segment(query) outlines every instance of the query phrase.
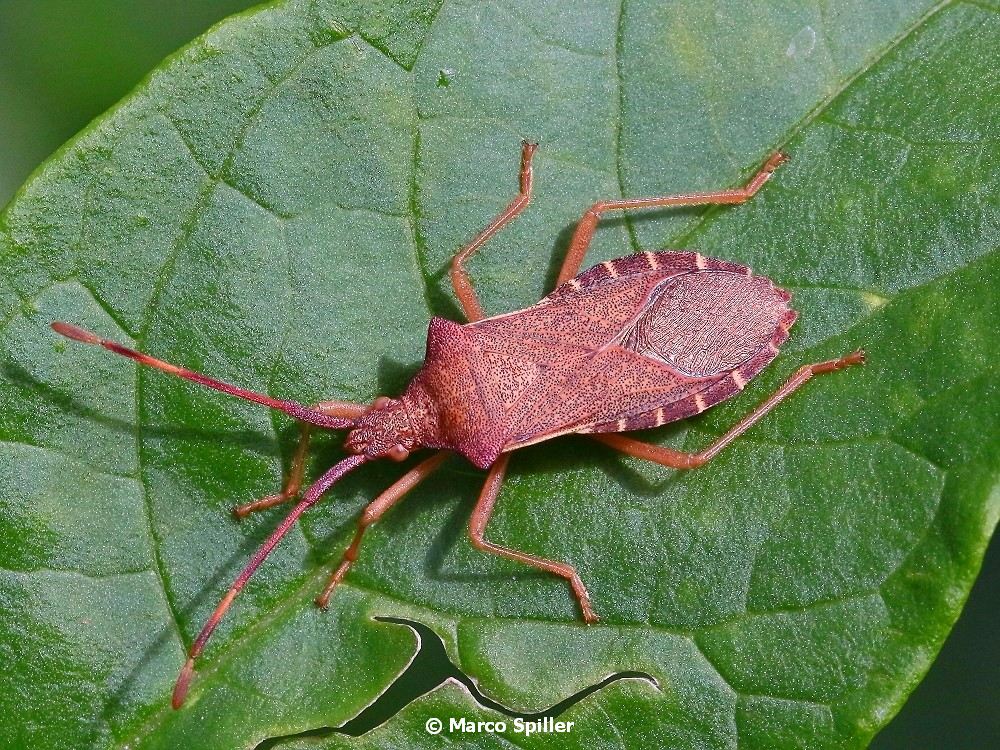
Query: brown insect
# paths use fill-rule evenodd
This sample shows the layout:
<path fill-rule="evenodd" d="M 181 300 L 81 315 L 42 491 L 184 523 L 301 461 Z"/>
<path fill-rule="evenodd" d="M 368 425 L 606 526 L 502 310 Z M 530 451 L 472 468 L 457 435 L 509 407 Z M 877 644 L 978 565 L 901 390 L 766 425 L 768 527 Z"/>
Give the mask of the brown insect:
<path fill-rule="evenodd" d="M 702 466 L 812 377 L 865 361 L 860 349 L 842 358 L 801 367 L 784 385 L 719 439 L 695 454 L 637 441 L 614 433 L 654 427 L 697 414 L 736 394 L 776 356 L 798 314 L 787 306 L 791 295 L 744 266 L 690 252 L 644 252 L 600 264 L 576 276 L 601 216 L 606 211 L 686 205 L 743 203 L 754 195 L 787 157 L 775 153 L 744 188 L 655 198 L 599 201 L 586 210 L 575 231 L 553 292 L 528 309 L 486 318 L 463 265 L 472 253 L 527 206 L 531 196 L 533 143 L 523 143 L 519 194 L 506 209 L 451 261 L 451 280 L 469 323 L 464 325 L 436 317 L 430 321 L 425 362 L 400 398 L 378 397 L 370 406 L 332 400 L 308 406 L 251 392 L 148 356 L 67 323 L 52 323 L 54 331 L 70 338 L 107 349 L 168 373 L 287 413 L 301 422 L 301 438 L 283 491 L 234 509 L 239 518 L 299 496 L 311 426 L 350 431 L 344 445 L 350 456 L 336 464 L 305 490 L 303 497 L 246 565 L 193 642 L 173 692 L 173 707 L 182 705 L 194 672 L 193 663 L 236 596 L 298 518 L 345 474 L 372 459 L 387 457 L 401 462 L 417 448 L 442 449 L 413 468 L 363 509 L 356 534 L 317 602 L 322 608 L 354 562 L 365 530 L 441 464 L 451 450 L 489 472 L 470 521 L 469 535 L 475 547 L 567 578 L 587 623 L 598 621 L 585 586 L 573 566 L 497 545 L 484 537 L 513 450 L 568 433 L 592 433 L 594 438 L 624 453 L 680 470 Z"/>

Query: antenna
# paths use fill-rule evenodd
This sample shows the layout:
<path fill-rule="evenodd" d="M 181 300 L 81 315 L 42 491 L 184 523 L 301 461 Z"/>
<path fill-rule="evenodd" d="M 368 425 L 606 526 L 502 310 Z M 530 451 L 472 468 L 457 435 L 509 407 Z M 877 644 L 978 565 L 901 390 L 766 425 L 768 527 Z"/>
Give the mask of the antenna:
<path fill-rule="evenodd" d="M 185 699 L 194 671 L 194 663 L 225 613 L 248 581 L 298 519 L 301 514 L 319 500 L 323 493 L 327 490 L 343 476 L 369 459 L 363 455 L 355 455 L 342 460 L 331 468 L 306 490 L 302 499 L 285 518 L 266 541 L 260 546 L 250 561 L 239 574 L 230 588 L 220 601 L 213 613 L 206 622 L 191 646 L 187 660 L 178 677 L 172 696 L 172 706 L 176 709 L 181 707 Z"/>
<path fill-rule="evenodd" d="M 193 371 L 168 363 L 124 346 L 108 339 L 104 339 L 89 331 L 72 324 L 59 321 L 51 323 L 52 329 L 61 335 L 84 344 L 100 346 L 122 356 L 129 358 L 143 365 L 151 367 L 233 396 L 279 410 L 303 422 L 329 429 L 345 429 L 353 427 L 357 417 L 364 413 L 364 407 L 357 406 L 357 416 L 350 418 L 330 415 L 292 401 L 277 399 L 223 382 Z"/>

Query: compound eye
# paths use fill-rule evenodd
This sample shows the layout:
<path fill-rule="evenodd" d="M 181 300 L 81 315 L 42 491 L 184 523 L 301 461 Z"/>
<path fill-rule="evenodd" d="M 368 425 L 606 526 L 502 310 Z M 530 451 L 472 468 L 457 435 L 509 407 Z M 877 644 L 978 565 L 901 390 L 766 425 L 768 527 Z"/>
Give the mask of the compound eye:
<path fill-rule="evenodd" d="M 387 453 L 388 457 L 395 461 L 404 461 L 409 455 L 410 451 L 401 445 L 394 445 Z"/>

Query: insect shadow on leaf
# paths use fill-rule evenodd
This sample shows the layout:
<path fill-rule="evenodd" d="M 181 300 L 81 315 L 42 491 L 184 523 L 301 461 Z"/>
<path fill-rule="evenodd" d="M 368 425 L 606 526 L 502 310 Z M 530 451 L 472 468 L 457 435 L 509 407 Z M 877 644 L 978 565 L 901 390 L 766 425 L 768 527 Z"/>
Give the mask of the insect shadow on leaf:
<path fill-rule="evenodd" d="M 587 624 L 599 620 L 587 589 L 574 565 L 492 543 L 485 537 L 513 451 L 565 434 L 584 434 L 626 454 L 678 470 L 701 467 L 814 376 L 864 363 L 864 353 L 859 350 L 837 359 L 802 366 L 782 386 L 723 435 L 698 452 L 687 452 L 623 437 L 622 432 L 656 427 L 695 415 L 736 395 L 775 358 L 798 314 L 789 306 L 790 294 L 745 266 L 688 251 L 639 252 L 578 273 L 600 220 L 610 211 L 735 204 L 750 200 L 788 157 L 774 153 L 743 187 L 704 193 L 598 201 L 585 211 L 573 233 L 552 292 L 533 307 L 487 318 L 463 264 L 491 237 L 526 208 L 532 196 L 534 143 L 523 143 L 518 194 L 500 214 L 451 260 L 452 287 L 468 322 L 464 325 L 436 317 L 430 321 L 425 361 L 398 398 L 381 396 L 369 405 L 327 400 L 311 406 L 250 391 L 141 353 L 66 322 L 52 323 L 55 332 L 79 342 L 101 347 L 167 373 L 282 412 L 300 421 L 301 435 L 286 485 L 280 492 L 234 509 L 239 517 L 297 499 L 295 506 L 251 557 L 194 640 L 173 692 L 172 706 L 182 706 L 193 678 L 195 661 L 235 598 L 301 515 L 343 477 L 368 462 L 386 457 L 401 462 L 417 449 L 437 449 L 369 503 L 361 513 L 354 537 L 316 602 L 322 608 L 356 561 L 365 531 L 455 452 L 488 472 L 467 531 L 475 548 L 566 579 Z M 350 430 L 343 446 L 349 455 L 302 489 L 311 430 Z"/>
<path fill-rule="evenodd" d="M 22 367 L 12 362 L 4 364 L 3 373 L 6 380 L 15 385 L 40 395 L 66 413 L 83 418 L 101 426 L 107 430 L 128 435 L 135 439 L 140 430 L 134 422 L 115 417 L 84 405 L 71 394 L 43 382 Z M 273 441 L 258 431 L 242 430 L 209 429 L 194 427 L 175 427 L 162 425 L 143 425 L 142 433 L 149 437 L 172 439 L 195 440 L 212 444 L 226 443 L 239 446 L 245 450 L 265 456 L 274 455 Z"/>

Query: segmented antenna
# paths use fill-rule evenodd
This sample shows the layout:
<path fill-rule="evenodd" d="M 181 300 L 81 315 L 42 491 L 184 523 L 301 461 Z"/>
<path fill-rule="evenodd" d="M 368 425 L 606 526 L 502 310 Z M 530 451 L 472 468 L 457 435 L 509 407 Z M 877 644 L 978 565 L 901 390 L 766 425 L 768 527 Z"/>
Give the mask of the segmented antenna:
<path fill-rule="evenodd" d="M 213 613 L 204 625 L 190 648 L 188 658 L 178 677 L 172 696 L 172 705 L 176 710 L 182 706 L 194 674 L 194 663 L 224 615 L 245 585 L 305 510 L 317 502 L 324 493 L 343 476 L 369 459 L 363 455 L 355 455 L 342 460 L 331 468 L 306 490 L 302 499 L 262 545 L 239 574 L 230 588 L 220 601 Z"/>
<path fill-rule="evenodd" d="M 233 396 L 279 410 L 303 422 L 330 429 L 347 429 L 353 427 L 355 420 L 326 414 L 296 402 L 274 398 L 220 381 L 201 374 L 163 361 L 129 348 L 110 340 L 104 339 L 89 331 L 72 324 L 59 321 L 51 323 L 52 329 L 63 336 L 85 344 L 96 345 L 145 365 Z"/>

